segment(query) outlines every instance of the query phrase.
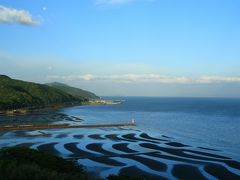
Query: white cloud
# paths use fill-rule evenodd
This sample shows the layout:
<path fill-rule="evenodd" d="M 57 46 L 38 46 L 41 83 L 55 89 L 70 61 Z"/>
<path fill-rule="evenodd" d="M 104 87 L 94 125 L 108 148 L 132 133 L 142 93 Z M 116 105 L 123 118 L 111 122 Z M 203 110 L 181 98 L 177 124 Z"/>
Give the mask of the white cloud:
<path fill-rule="evenodd" d="M 96 76 L 95 76 L 91 74 L 87 74 L 83 75 L 80 75 L 76 77 L 80 80 L 89 81 L 96 80 Z M 73 78 L 74 78 L 74 77 L 73 76 Z"/>
<path fill-rule="evenodd" d="M 28 11 L 15 9 L 14 8 L 10 8 L 0 5 L 0 24 L 1 22 L 4 23 L 18 24 L 25 25 L 37 25 L 41 22 L 37 19 L 33 18 L 31 14 Z"/>
<path fill-rule="evenodd" d="M 58 76 L 56 75 L 48 76 L 49 81 L 50 80 L 55 80 L 76 81 L 106 81 L 118 83 L 129 83 L 133 82 L 138 83 L 149 83 L 149 82 L 165 84 L 200 84 L 221 83 L 240 83 L 240 76 L 231 76 L 233 77 L 227 76 L 205 76 L 193 78 L 182 76 L 166 76 L 158 74 L 133 74 L 113 75 L 102 75 L 84 74 L 86 75 L 81 75 L 73 76 L 75 75 L 67 76 Z"/>
<path fill-rule="evenodd" d="M 227 83 L 236 82 L 240 82 L 240 76 L 230 77 L 232 76 L 204 76 L 198 79 L 197 80 L 198 83 L 218 83 L 223 82 Z"/>

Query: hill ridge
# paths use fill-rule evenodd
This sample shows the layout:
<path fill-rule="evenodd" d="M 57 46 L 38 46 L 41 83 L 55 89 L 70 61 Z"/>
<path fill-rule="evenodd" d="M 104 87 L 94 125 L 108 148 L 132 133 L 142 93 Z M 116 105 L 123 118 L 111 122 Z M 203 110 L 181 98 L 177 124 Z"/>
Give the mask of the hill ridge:
<path fill-rule="evenodd" d="M 69 85 L 63 83 L 57 82 L 53 82 L 51 83 L 46 83 L 46 85 L 50 86 L 63 91 L 69 94 L 70 94 L 75 97 L 80 98 L 97 99 L 98 99 L 100 98 L 93 93 L 79 88 L 73 87 Z"/>
<path fill-rule="evenodd" d="M 89 100 L 90 99 L 86 96 L 82 95 L 83 96 L 75 96 L 57 88 L 49 86 L 49 85 L 25 81 L 21 80 L 13 79 L 8 76 L 4 75 L 0 75 L 0 110 L 17 109 L 34 107 L 34 108 L 51 106 L 54 105 L 62 105 L 66 103 L 73 104 L 81 104 L 84 102 Z"/>

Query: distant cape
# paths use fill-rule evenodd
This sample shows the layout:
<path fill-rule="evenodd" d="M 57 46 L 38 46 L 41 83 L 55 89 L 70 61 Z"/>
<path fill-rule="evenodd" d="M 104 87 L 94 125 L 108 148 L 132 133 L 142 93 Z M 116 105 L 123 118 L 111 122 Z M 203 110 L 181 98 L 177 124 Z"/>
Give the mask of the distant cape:
<path fill-rule="evenodd" d="M 0 75 L 0 110 L 9 110 L 34 107 L 35 108 L 39 107 L 43 107 L 55 105 L 62 105 L 66 103 L 71 104 L 80 104 L 89 100 L 90 99 L 97 99 L 98 97 L 93 93 L 80 89 L 76 88 L 63 84 L 59 83 L 41 84 L 13 79 L 5 75 Z"/>

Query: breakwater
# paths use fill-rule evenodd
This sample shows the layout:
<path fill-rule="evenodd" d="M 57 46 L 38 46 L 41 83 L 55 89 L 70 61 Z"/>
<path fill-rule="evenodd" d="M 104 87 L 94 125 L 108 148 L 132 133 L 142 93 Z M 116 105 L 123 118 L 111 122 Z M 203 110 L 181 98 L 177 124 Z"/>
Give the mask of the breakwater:
<path fill-rule="evenodd" d="M 136 125 L 135 122 L 128 122 L 130 123 L 116 124 L 101 124 L 77 125 L 61 124 L 57 124 L 39 125 L 33 125 L 29 124 L 25 125 L 12 125 L 0 126 L 0 131 L 18 130 L 32 130 L 49 129 L 56 129 L 73 128 L 89 128 L 106 127 L 113 127 L 130 126 L 134 126 Z"/>

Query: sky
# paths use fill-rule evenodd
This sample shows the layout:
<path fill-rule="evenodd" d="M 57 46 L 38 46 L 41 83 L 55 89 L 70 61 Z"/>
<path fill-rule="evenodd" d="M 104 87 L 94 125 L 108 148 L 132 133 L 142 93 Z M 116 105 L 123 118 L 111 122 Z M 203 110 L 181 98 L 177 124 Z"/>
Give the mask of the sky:
<path fill-rule="evenodd" d="M 62 1 L 52 0 L 40 0 L 36 1 L 28 0 L 0 0 L 0 74 L 4 74 L 14 78 L 41 83 L 54 82 L 61 82 L 92 91 L 101 96 L 168 96 L 199 97 L 240 97 L 240 0 L 80 0 Z"/>

